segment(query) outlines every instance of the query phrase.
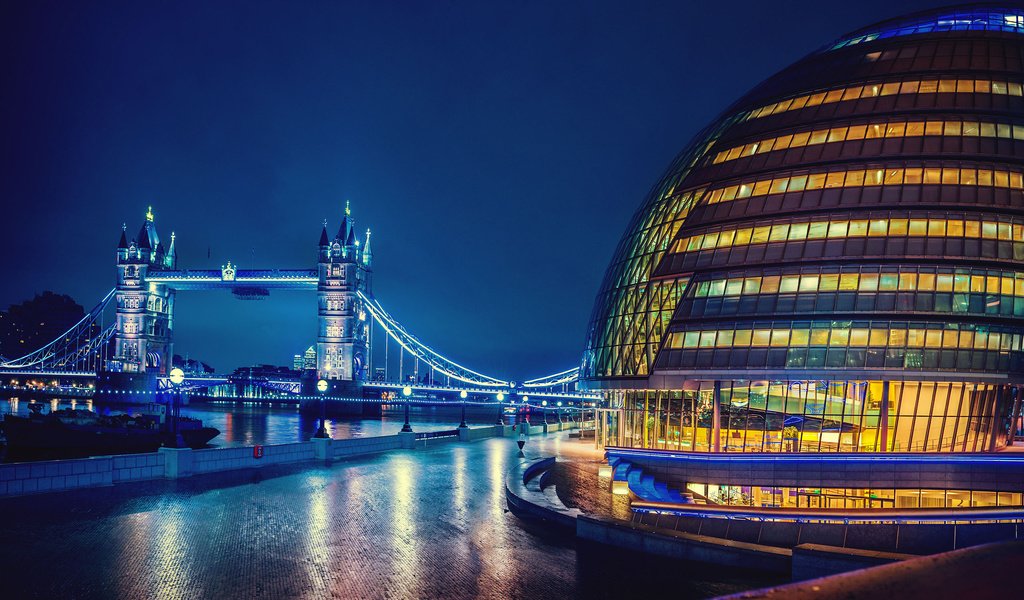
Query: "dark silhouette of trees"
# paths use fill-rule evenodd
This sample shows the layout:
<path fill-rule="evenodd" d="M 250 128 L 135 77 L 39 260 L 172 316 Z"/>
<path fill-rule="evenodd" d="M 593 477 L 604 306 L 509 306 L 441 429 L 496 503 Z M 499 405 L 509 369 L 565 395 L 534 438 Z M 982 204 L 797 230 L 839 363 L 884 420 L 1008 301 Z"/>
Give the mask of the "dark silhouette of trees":
<path fill-rule="evenodd" d="M 0 311 L 0 355 L 9 359 L 17 358 L 38 349 L 58 337 L 85 316 L 85 310 L 69 296 L 47 291 L 19 304 L 12 304 L 7 311 Z"/>

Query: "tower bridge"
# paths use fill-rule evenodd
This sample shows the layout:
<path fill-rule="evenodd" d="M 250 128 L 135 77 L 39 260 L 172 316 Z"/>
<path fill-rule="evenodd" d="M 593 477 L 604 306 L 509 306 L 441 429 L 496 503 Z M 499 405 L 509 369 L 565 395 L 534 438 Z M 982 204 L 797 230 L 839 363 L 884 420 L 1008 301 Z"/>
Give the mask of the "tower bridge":
<path fill-rule="evenodd" d="M 172 388 L 167 378 L 172 364 L 177 293 L 226 289 L 239 298 L 260 298 L 275 290 L 315 290 L 318 319 L 315 368 L 306 370 L 298 379 L 274 377 L 251 382 L 280 394 L 289 394 L 305 404 L 334 399 L 360 400 L 360 412 L 407 389 L 418 398 L 456 398 L 463 392 L 473 401 L 494 402 L 533 399 L 571 402 L 597 400 L 597 395 L 575 391 L 578 370 L 574 368 L 519 383 L 476 371 L 458 363 L 422 342 L 395 318 L 372 293 L 373 261 L 370 230 L 358 235 L 350 208 L 347 203 L 336 233 L 330 234 L 325 220 L 318 239 L 315 268 L 247 268 L 228 261 L 218 269 L 191 269 L 178 266 L 176 234 L 162 240 L 150 207 L 136 235 L 130 237 L 124 225 L 115 251 L 116 284 L 84 318 L 46 346 L 19 358 L 0 360 L 0 376 L 8 387 L 24 386 L 29 379 L 46 379 L 51 389 L 81 395 L 83 379 L 95 383 L 95 397 L 123 403 L 150 402 Z M 195 391 L 235 382 L 230 375 L 190 376 L 181 388 Z M 315 383 L 322 378 L 330 384 L 326 393 L 315 392 Z"/>

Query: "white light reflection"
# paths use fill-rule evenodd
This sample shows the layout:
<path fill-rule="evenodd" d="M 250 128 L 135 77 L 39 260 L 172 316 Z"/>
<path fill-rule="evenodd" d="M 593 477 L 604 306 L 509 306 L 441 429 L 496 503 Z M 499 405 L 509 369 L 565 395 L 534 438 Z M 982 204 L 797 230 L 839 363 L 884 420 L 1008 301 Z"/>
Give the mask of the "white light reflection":
<path fill-rule="evenodd" d="M 505 514 L 506 503 L 504 479 L 509 466 L 509 448 L 516 448 L 504 439 L 493 439 L 486 442 L 488 501 L 487 512 L 489 513 L 485 521 L 489 522 L 487 542 L 478 548 L 483 564 L 487 568 L 486 576 L 496 587 L 509 586 L 502 595 L 506 597 L 516 596 L 518 591 L 515 587 L 518 577 L 514 561 L 508 560 L 509 544 L 509 528 L 512 514 Z"/>
<path fill-rule="evenodd" d="M 152 533 L 150 547 L 152 561 L 150 566 L 155 586 L 151 589 L 152 597 L 158 600 L 182 597 L 182 592 L 190 578 L 190 572 L 187 558 L 191 555 L 189 545 L 181 534 L 180 521 L 183 508 L 176 501 L 169 506 L 163 506 L 155 515 L 155 529 Z"/>
<path fill-rule="evenodd" d="M 467 522 L 468 509 L 467 504 L 466 475 L 466 448 L 460 447 L 454 449 L 452 470 L 453 486 L 452 490 L 454 495 L 452 506 L 459 526 L 464 528 Z"/>
<path fill-rule="evenodd" d="M 310 585 L 318 593 L 328 589 L 330 580 L 329 575 L 330 556 L 329 537 L 329 510 L 328 481 L 327 477 L 318 474 L 309 476 L 305 481 L 309 496 L 309 504 L 306 537 L 306 559 L 305 564 Z"/>
<path fill-rule="evenodd" d="M 414 597 L 418 579 L 421 575 L 418 563 L 419 557 L 418 536 L 416 520 L 416 507 L 418 500 L 414 486 L 416 471 L 413 459 L 403 456 L 396 456 L 390 462 L 390 468 L 393 478 L 391 499 L 392 503 L 391 526 L 392 569 L 399 589 L 403 590 L 402 596 Z M 429 510 L 436 510 L 438 507 L 430 507 Z"/>

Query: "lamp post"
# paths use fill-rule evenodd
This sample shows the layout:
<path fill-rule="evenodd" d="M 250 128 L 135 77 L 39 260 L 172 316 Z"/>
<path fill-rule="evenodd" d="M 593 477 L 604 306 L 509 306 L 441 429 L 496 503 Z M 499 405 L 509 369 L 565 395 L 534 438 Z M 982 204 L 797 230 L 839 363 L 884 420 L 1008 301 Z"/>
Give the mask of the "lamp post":
<path fill-rule="evenodd" d="M 523 406 L 521 410 L 522 410 L 523 419 L 528 425 L 530 424 L 529 413 L 529 395 L 522 395 L 522 402 Z"/>
<path fill-rule="evenodd" d="M 503 408 L 501 403 L 504 399 L 504 395 L 502 392 L 498 392 L 496 396 L 497 401 L 498 405 L 498 410 L 496 424 L 498 426 L 504 426 L 503 415 Z"/>
<path fill-rule="evenodd" d="M 329 437 L 327 433 L 325 425 L 326 417 L 326 392 L 329 386 L 328 382 L 323 379 L 319 379 L 316 386 L 320 396 L 320 410 L 321 414 L 320 419 L 320 426 L 314 436 L 316 438 L 325 438 Z"/>
<path fill-rule="evenodd" d="M 544 420 L 544 424 L 547 425 L 547 415 L 548 413 L 547 408 L 547 404 L 548 404 L 547 400 L 543 400 L 541 401 L 543 420 Z"/>
<path fill-rule="evenodd" d="M 558 408 L 556 412 L 558 421 L 560 424 L 563 423 L 561 408 L 563 403 L 561 402 L 563 401 L 558 401 L 557 404 Z"/>
<path fill-rule="evenodd" d="M 413 431 L 409 421 L 409 403 L 412 392 L 412 388 L 409 386 L 405 386 L 402 391 L 404 399 L 404 423 L 401 432 L 410 433 Z"/>
<path fill-rule="evenodd" d="M 185 445 L 179 430 L 180 404 L 180 386 L 184 380 L 184 373 L 181 368 L 174 367 L 169 374 L 169 379 L 173 387 L 172 398 L 173 440 L 172 447 L 176 448 L 180 448 Z"/>
<path fill-rule="evenodd" d="M 462 390 L 459 395 L 461 400 L 461 420 L 459 428 L 467 428 L 468 426 L 466 422 L 466 399 L 468 395 L 466 390 Z"/>

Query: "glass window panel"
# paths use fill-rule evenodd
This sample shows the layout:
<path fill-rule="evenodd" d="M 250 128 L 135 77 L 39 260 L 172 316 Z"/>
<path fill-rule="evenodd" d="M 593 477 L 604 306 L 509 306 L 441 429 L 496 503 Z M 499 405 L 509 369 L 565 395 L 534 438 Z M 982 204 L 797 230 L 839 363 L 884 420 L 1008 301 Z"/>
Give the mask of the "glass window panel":
<path fill-rule="evenodd" d="M 845 291 L 853 291 L 858 289 L 859 274 L 855 273 L 841 273 L 840 278 L 839 289 Z"/>
<path fill-rule="evenodd" d="M 861 237 L 866 236 L 868 224 L 868 220 L 853 220 L 849 222 L 848 237 Z"/>
<path fill-rule="evenodd" d="M 751 346 L 755 347 L 764 346 L 769 346 L 771 334 L 771 329 L 754 329 Z"/>
<path fill-rule="evenodd" d="M 781 277 L 781 283 L 779 289 L 780 293 L 792 293 L 797 291 L 799 286 L 799 275 L 789 275 Z"/>
<path fill-rule="evenodd" d="M 828 229 L 829 223 L 825 221 L 809 224 L 807 235 L 807 239 L 821 239 L 826 236 Z"/>

